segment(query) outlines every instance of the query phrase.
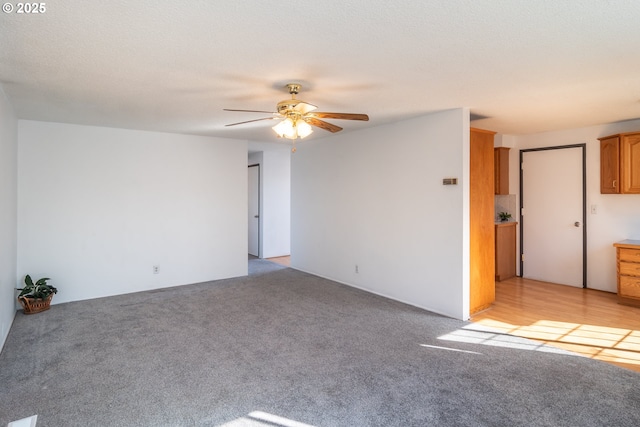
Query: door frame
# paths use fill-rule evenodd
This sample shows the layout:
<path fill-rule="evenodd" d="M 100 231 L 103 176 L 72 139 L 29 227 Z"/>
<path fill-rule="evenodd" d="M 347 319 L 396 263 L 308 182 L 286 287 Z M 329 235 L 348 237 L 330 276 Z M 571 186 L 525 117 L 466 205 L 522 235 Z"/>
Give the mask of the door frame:
<path fill-rule="evenodd" d="M 248 165 L 248 169 L 253 167 L 257 167 L 258 172 L 257 176 L 258 182 L 258 226 L 257 230 L 258 248 L 258 253 L 257 257 L 261 259 L 262 251 L 261 243 L 262 215 L 262 202 L 261 179 L 261 172 L 260 163 L 257 163 Z M 248 229 L 248 223 L 247 226 Z"/>
<path fill-rule="evenodd" d="M 583 224 L 582 265 L 583 288 L 587 288 L 587 199 L 586 176 L 586 143 L 576 144 L 525 149 L 519 150 L 519 163 L 520 167 L 519 174 L 519 189 L 520 193 L 519 204 L 519 216 L 520 238 L 519 252 L 520 266 L 520 277 L 523 277 L 524 261 L 523 262 L 524 242 L 524 217 L 522 213 L 524 208 L 523 175 L 523 154 L 527 152 L 556 150 L 574 148 L 581 148 L 582 160 L 582 223 Z"/>

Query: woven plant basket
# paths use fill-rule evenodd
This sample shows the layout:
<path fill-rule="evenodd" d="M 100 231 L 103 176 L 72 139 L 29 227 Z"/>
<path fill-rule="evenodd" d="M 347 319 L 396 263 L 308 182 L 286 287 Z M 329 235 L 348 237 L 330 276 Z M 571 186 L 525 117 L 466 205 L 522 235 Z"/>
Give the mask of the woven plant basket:
<path fill-rule="evenodd" d="M 45 299 L 37 299 L 21 296 L 17 298 L 23 308 L 25 314 L 32 314 L 48 310 L 50 307 L 50 303 L 53 297 L 53 294 L 51 294 Z"/>

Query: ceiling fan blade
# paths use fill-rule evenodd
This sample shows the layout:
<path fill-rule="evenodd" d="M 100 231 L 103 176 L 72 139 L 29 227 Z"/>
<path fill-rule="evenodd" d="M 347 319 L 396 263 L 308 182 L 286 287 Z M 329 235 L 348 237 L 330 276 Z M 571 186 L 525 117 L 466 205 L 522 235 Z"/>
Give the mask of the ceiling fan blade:
<path fill-rule="evenodd" d="M 295 106 L 294 109 L 304 115 L 318 108 L 318 107 L 312 104 L 307 103 L 303 101 L 299 101 Z"/>
<path fill-rule="evenodd" d="M 275 112 L 271 111 L 253 110 L 234 109 L 223 109 L 224 111 L 239 112 L 244 112 L 261 113 L 274 114 L 278 114 Z"/>
<path fill-rule="evenodd" d="M 312 117 L 304 117 L 304 121 L 313 126 L 315 126 L 320 128 L 331 132 L 334 133 L 338 132 L 342 130 L 342 128 L 340 127 L 319 119 Z"/>
<path fill-rule="evenodd" d="M 326 118 L 348 120 L 353 120 L 368 121 L 369 119 L 368 115 L 364 114 L 341 113 L 323 112 L 313 112 L 308 115 L 312 117 L 322 118 Z"/>
<path fill-rule="evenodd" d="M 249 123 L 254 122 L 268 120 L 274 120 L 279 118 L 277 117 L 267 117 L 269 118 L 264 118 L 251 120 L 234 123 L 225 125 L 226 127 Z"/>

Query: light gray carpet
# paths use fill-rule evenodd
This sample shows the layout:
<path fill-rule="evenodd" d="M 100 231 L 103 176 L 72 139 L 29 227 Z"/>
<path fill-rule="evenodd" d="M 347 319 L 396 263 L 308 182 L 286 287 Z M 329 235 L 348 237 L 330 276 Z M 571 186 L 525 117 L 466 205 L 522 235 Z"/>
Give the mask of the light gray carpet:
<path fill-rule="evenodd" d="M 544 352 L 528 341 L 498 335 L 479 344 L 438 339 L 450 335 L 473 338 L 473 326 L 262 260 L 251 260 L 251 275 L 246 277 L 53 306 L 50 311 L 30 316 L 18 312 L 0 359 L 0 425 L 38 413 L 38 426 L 295 426 L 294 422 L 318 426 L 640 426 L 640 374 L 573 355 Z M 524 349 L 506 347 L 510 342 Z"/>

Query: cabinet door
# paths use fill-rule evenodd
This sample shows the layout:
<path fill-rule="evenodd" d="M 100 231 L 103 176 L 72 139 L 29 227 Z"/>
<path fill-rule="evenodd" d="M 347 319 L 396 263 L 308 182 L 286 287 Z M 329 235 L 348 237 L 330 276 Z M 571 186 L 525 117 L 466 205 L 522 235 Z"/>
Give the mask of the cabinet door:
<path fill-rule="evenodd" d="M 620 167 L 619 136 L 613 136 L 605 139 L 601 139 L 600 156 L 600 176 L 601 194 L 612 194 L 619 193 L 619 187 L 620 179 L 619 175 Z"/>
<path fill-rule="evenodd" d="M 621 193 L 640 194 L 640 133 L 637 133 L 623 136 L 621 142 Z"/>
<path fill-rule="evenodd" d="M 505 224 L 496 224 L 495 229 L 495 280 L 500 281 L 516 276 L 516 222 Z"/>
<path fill-rule="evenodd" d="M 509 195 L 509 147 L 498 147 L 494 149 L 494 179 L 495 195 Z"/>

